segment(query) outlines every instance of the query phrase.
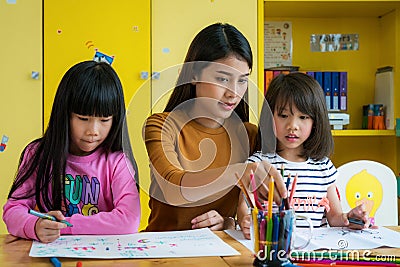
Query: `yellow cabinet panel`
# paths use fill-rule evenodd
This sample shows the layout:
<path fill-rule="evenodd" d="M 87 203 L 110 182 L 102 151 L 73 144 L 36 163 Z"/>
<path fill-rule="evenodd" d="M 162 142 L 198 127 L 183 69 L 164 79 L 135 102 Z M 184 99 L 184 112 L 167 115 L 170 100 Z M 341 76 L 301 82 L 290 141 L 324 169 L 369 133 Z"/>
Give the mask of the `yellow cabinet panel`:
<path fill-rule="evenodd" d="M 0 34 L 1 38 L 0 47 L 2 54 L 2 62 L 0 66 L 0 88 L 1 92 L 0 117 L 0 143 L 8 137 L 8 140 L 0 150 L 0 200 L 1 212 L 16 172 L 20 154 L 25 146 L 32 140 L 41 136 L 42 122 L 42 19 L 42 0 L 20 0 L 13 4 L 6 1 L 0 1 Z M 7 233 L 6 227 L 1 219 L 0 228 L 0 233 Z M 32 71 L 39 73 L 32 79 Z"/>
<path fill-rule="evenodd" d="M 152 84 L 152 106 L 153 112 L 161 112 L 165 106 L 171 92 L 179 70 L 179 65 L 183 63 L 186 53 L 193 38 L 200 30 L 213 23 L 217 22 L 228 23 L 233 25 L 239 29 L 248 39 L 252 49 L 253 55 L 253 69 L 250 80 L 255 88 L 257 84 L 258 59 L 257 40 L 257 0 L 220 0 L 216 1 L 208 0 L 197 1 L 177 0 L 152 0 L 152 66 L 154 72 L 160 72 L 159 79 L 153 79 Z M 250 89 L 249 94 L 250 105 L 255 113 L 258 114 L 257 101 L 257 93 Z"/>
<path fill-rule="evenodd" d="M 79 1 L 63 0 L 61 1 L 44 1 L 44 68 L 45 72 L 44 89 L 44 121 L 46 126 L 50 115 L 53 100 L 59 81 L 68 68 L 80 61 L 93 59 L 96 49 L 110 56 L 114 56 L 113 66 L 117 72 L 123 84 L 125 99 L 128 110 L 128 126 L 134 155 L 138 164 L 141 186 L 145 187 L 149 171 L 147 155 L 142 138 L 141 129 L 145 119 L 150 113 L 150 83 L 145 83 L 146 79 L 141 79 L 141 72 L 150 72 L 150 1 L 140 1 L 122 0 L 114 2 L 107 0 L 91 0 Z M 142 216 L 141 228 L 147 224 L 147 216 L 148 212 L 147 203 L 147 192 L 141 190 Z"/>

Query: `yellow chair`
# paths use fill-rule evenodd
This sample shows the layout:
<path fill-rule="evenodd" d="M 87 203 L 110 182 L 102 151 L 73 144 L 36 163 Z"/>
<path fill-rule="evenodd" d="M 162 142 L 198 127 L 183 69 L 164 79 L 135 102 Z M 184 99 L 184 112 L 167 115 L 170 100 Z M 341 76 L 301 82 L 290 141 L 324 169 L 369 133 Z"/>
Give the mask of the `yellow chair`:
<path fill-rule="evenodd" d="M 346 163 L 338 168 L 339 176 L 336 182 L 340 197 L 343 210 L 346 212 L 355 207 L 361 203 L 365 203 L 372 224 L 380 226 L 391 226 L 398 225 L 397 192 L 397 185 L 396 176 L 390 168 L 378 162 L 366 160 L 359 160 Z"/>

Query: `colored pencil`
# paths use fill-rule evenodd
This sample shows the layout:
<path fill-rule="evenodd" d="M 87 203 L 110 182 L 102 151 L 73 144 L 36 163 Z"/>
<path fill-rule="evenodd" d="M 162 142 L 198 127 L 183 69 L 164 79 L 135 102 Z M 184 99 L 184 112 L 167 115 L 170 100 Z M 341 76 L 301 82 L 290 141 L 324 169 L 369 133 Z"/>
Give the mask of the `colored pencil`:
<path fill-rule="evenodd" d="M 257 217 L 258 213 L 258 209 L 255 207 L 251 210 L 252 214 L 253 229 L 254 237 L 254 252 L 257 253 L 258 253 L 259 249 L 259 232 L 258 219 Z"/>
<path fill-rule="evenodd" d="M 252 186 L 252 191 L 254 196 L 255 202 L 256 207 L 261 210 L 263 210 L 263 208 L 260 202 L 259 203 L 258 195 L 256 189 L 256 185 L 254 177 L 254 174 L 252 170 L 251 171 L 250 175 L 250 179 Z"/>
<path fill-rule="evenodd" d="M 273 203 L 274 185 L 274 179 L 271 175 L 269 183 L 268 202 L 268 223 L 272 218 L 272 209 Z"/>
<path fill-rule="evenodd" d="M 238 184 L 245 198 L 245 200 L 247 204 L 248 207 L 253 208 L 254 208 L 254 206 L 250 197 L 246 189 L 237 172 L 236 171 L 235 175 L 238 180 Z"/>
<path fill-rule="evenodd" d="M 296 188 L 298 175 L 296 174 L 293 181 L 291 190 L 289 198 L 289 204 L 292 204 L 292 202 Z"/>

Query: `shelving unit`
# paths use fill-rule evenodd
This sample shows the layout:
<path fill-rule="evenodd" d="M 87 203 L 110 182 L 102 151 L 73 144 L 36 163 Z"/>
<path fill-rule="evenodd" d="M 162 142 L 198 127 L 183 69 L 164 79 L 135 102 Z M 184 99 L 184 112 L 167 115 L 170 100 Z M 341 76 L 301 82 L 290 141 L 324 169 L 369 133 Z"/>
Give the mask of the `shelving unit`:
<path fill-rule="evenodd" d="M 336 136 L 395 136 L 395 130 L 369 130 L 361 129 L 359 130 L 333 130 L 331 131 L 333 136 L 335 137 Z"/>
<path fill-rule="evenodd" d="M 400 171 L 400 141 L 395 135 L 395 130 L 361 130 L 362 118 L 362 106 L 374 102 L 375 72 L 377 68 L 384 66 L 394 66 L 394 82 L 395 88 L 400 86 L 400 78 L 396 71 L 396 66 L 400 66 L 400 1 L 342 1 L 311 1 L 260 0 L 259 5 L 259 38 L 258 47 L 260 56 L 264 54 L 263 47 L 264 21 L 291 21 L 293 30 L 292 34 L 293 42 L 292 65 L 300 66 L 300 70 L 348 71 L 348 112 L 350 116 L 350 123 L 345 130 L 332 130 L 335 142 L 335 151 L 332 158 L 335 165 L 339 166 L 349 161 L 360 159 L 367 159 L 380 162 L 390 167 L 398 175 Z M 337 34 L 359 34 L 359 50 L 355 51 L 321 52 L 311 52 L 310 45 L 310 34 Z M 400 118 L 400 92 L 395 90 L 394 118 Z M 259 84 L 263 84 L 262 76 L 259 72 Z M 263 67 L 263 58 L 259 58 L 259 64 Z"/>

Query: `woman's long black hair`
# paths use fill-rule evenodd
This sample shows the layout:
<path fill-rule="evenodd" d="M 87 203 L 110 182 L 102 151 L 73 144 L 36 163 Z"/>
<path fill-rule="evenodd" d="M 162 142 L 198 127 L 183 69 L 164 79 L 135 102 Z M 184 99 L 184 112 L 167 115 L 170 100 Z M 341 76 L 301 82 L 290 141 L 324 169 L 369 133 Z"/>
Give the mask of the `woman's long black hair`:
<path fill-rule="evenodd" d="M 20 158 L 17 174 L 9 193 L 8 198 L 19 199 L 25 199 L 34 196 L 39 210 L 45 212 L 52 210 L 65 210 L 66 204 L 64 195 L 65 189 L 65 176 L 66 162 L 70 145 L 70 117 L 72 113 L 88 116 L 108 117 L 113 115 L 113 122 L 109 134 L 100 146 L 107 152 L 123 151 L 122 142 L 129 142 L 129 140 L 121 140 L 124 132 L 124 139 L 128 138 L 125 116 L 125 106 L 122 85 L 117 74 L 108 63 L 91 61 L 84 61 L 72 66 L 64 75 L 59 85 L 55 96 L 47 129 L 42 137 L 31 142 L 23 151 Z M 24 189 L 24 195 L 16 194 L 16 190 L 22 186 L 32 175 L 36 176 L 35 188 L 30 188 L 27 193 Z M 137 167 L 131 150 L 127 149 L 126 153 L 135 170 L 135 178 L 138 183 Z M 25 164 L 21 165 L 27 152 L 33 156 L 25 158 Z"/>

